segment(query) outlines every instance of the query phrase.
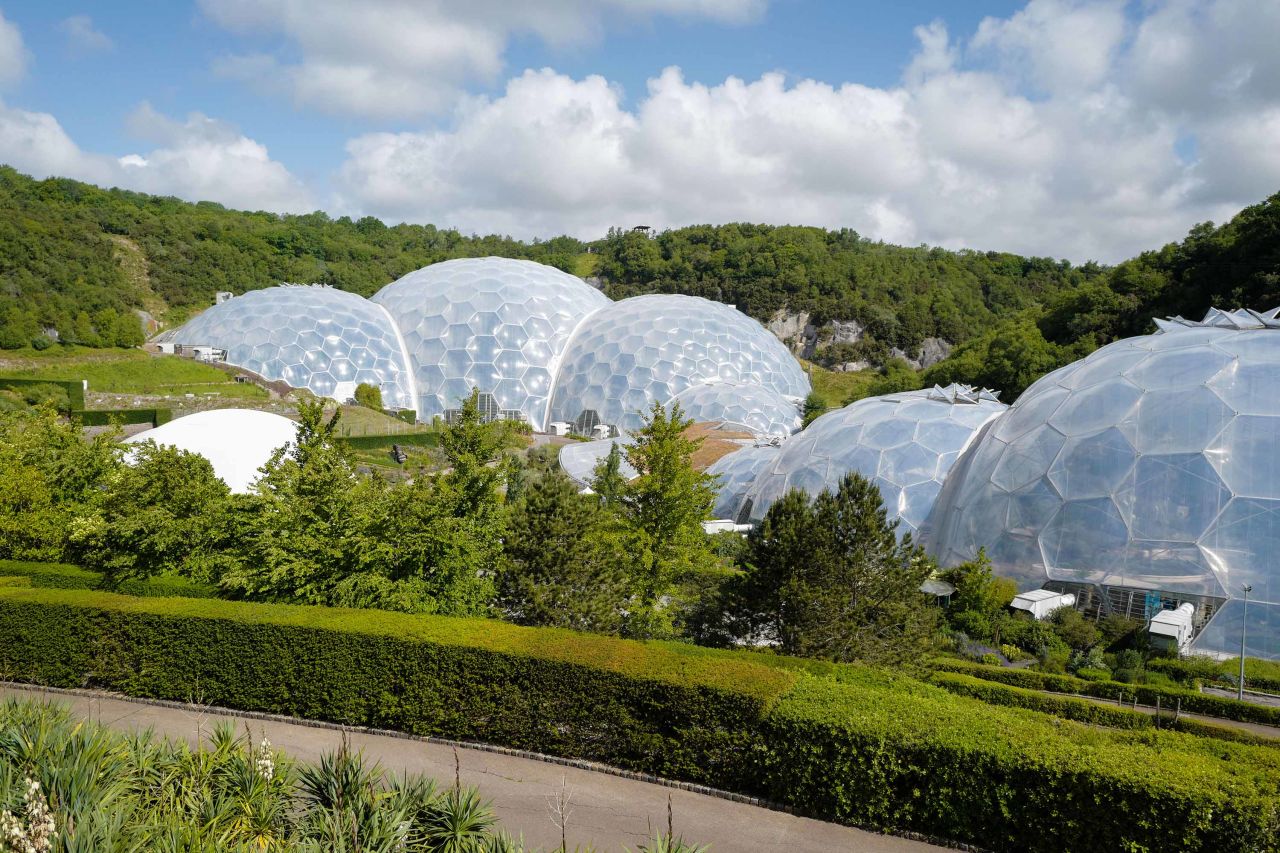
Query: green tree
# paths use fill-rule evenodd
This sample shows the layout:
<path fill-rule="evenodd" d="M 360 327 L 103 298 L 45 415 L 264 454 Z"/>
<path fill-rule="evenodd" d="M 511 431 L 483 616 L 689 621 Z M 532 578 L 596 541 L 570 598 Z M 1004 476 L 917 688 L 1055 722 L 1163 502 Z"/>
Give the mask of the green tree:
<path fill-rule="evenodd" d="M 825 401 L 817 392 L 812 392 L 806 396 L 803 406 L 803 426 L 806 427 L 814 420 L 826 412 L 828 407 Z"/>
<path fill-rule="evenodd" d="M 521 624 L 555 626 L 607 633 L 621 632 L 633 590 L 628 568 L 631 563 L 616 516 L 604 509 L 598 501 L 580 494 L 566 475 L 556 472 L 532 483 L 512 513 L 498 586 L 498 606 L 507 617 Z"/>
<path fill-rule="evenodd" d="M 217 545 L 216 524 L 230 490 L 215 474 L 208 459 L 193 453 L 148 442 L 133 447 L 128 464 L 119 466 L 108 479 L 91 512 L 80 516 L 72 531 L 68 554 L 74 561 L 103 572 L 106 585 L 113 586 L 125 578 L 145 577 L 164 572 L 188 572 Z"/>
<path fill-rule="evenodd" d="M 956 587 L 956 591 L 951 598 L 950 609 L 957 612 L 974 611 L 991 617 L 1009 604 L 1017 593 L 1017 583 L 1011 579 L 997 576 L 993 573 L 990 559 L 982 547 L 974 559 L 960 564 L 942 573 L 941 577 Z"/>
<path fill-rule="evenodd" d="M 934 570 L 930 560 L 908 535 L 898 542 L 895 522 L 888 521 L 877 487 L 855 472 L 845 476 L 834 493 L 825 490 L 811 502 L 797 490 L 773 504 L 762 523 L 749 535 L 746 571 L 737 586 L 735 611 L 741 639 L 757 638 L 776 643 L 782 652 L 826 659 L 892 664 L 913 660 L 926 653 L 936 624 L 936 612 L 919 588 Z"/>
<path fill-rule="evenodd" d="M 692 456 L 702 442 L 684 434 L 693 421 L 685 419 L 678 403 L 673 403 L 670 410 L 655 402 L 644 425 L 635 435 L 635 443 L 626 448 L 625 457 L 639 475 L 625 486 L 617 508 L 629 532 L 632 555 L 639 570 L 636 630 L 641 633 L 664 632 L 663 617 L 656 609 L 660 598 L 669 590 L 674 579 L 683 572 L 716 564 L 702 522 L 709 518 L 716 493 L 715 478 L 693 468 Z M 641 628 L 641 620 L 653 615 L 653 628 Z"/>
<path fill-rule="evenodd" d="M 594 466 L 591 488 L 605 506 L 616 507 L 621 500 L 627 485 L 627 480 L 622 471 L 624 456 L 619 444 L 615 442 L 610 447 L 609 453 Z"/>
<path fill-rule="evenodd" d="M 279 449 L 264 467 L 257 489 L 257 499 L 245 520 L 247 536 L 243 561 L 220 578 L 222 585 L 244 597 L 267 600 L 299 600 L 314 603 L 328 603 L 331 590 L 341 579 L 359 570 L 362 543 L 361 526 L 367 513 L 382 499 L 378 482 L 358 476 L 348 446 L 336 440 L 341 408 L 326 420 L 322 402 L 304 400 L 299 406 L 299 425 L 295 444 Z"/>
<path fill-rule="evenodd" d="M 383 402 L 380 387 L 369 383 L 361 383 L 357 385 L 354 394 L 354 398 L 356 403 L 361 406 L 378 411 L 383 410 Z"/>

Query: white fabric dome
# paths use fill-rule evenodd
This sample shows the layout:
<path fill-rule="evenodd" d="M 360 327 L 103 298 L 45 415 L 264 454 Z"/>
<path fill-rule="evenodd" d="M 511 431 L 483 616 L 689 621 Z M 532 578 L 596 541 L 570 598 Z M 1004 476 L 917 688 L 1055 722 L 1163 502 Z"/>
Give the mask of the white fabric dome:
<path fill-rule="evenodd" d="M 125 443 L 136 444 L 151 440 L 157 444 L 174 447 L 201 455 L 211 463 L 215 473 L 235 493 L 249 493 L 259 474 L 259 469 L 269 460 L 276 449 L 292 443 L 296 439 L 297 423 L 278 415 L 255 410 L 239 409 L 219 409 L 201 412 L 182 417 L 125 439 Z"/>

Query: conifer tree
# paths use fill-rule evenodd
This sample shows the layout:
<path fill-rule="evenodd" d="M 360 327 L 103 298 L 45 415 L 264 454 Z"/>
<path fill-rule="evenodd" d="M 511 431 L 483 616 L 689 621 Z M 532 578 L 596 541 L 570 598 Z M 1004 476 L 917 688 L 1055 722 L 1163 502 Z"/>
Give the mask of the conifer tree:
<path fill-rule="evenodd" d="M 749 539 L 746 574 L 738 587 L 737 603 L 741 623 L 755 633 L 742 639 L 761 639 L 776 643 L 785 653 L 844 661 L 896 663 L 916 658 L 926 651 L 936 622 L 936 610 L 919 588 L 934 568 L 924 551 L 906 536 L 900 543 L 896 536 L 897 521 L 888 521 L 877 486 L 854 471 L 841 480 L 836 492 L 824 491 L 811 502 L 797 490 L 775 503 Z"/>
<path fill-rule="evenodd" d="M 531 482 L 512 513 L 498 586 L 498 606 L 508 617 L 521 624 L 558 626 L 607 633 L 621 632 L 631 593 L 630 563 L 617 518 L 589 496 L 580 495 L 568 477 L 556 471 Z"/>

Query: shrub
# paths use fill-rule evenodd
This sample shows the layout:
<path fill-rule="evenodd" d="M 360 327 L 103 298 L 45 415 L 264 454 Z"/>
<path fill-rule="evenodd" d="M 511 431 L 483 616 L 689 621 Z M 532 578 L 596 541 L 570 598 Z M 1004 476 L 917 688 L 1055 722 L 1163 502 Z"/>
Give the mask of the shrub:
<path fill-rule="evenodd" d="M 1276 800 L 1280 793 L 1280 751 L 1168 732 L 1103 730 L 1014 709 L 992 707 L 904 676 L 865 668 L 657 642 L 644 643 L 481 620 L 210 600 L 133 598 L 96 591 L 0 589 L 0 665 L 18 679 L 63 686 L 98 685 L 140 696 L 203 700 L 222 705 L 496 743 L 571 757 L 587 758 L 769 798 L 815 816 L 882 829 L 910 830 L 1002 849 L 1047 851 L 1073 848 L 1085 833 L 1094 849 L 1280 850 Z"/>
<path fill-rule="evenodd" d="M 968 674 L 981 678 L 1033 689 L 1085 695 L 1112 700 L 1122 696 L 1146 705 L 1157 705 L 1157 698 L 1163 707 L 1172 708 L 1179 704 L 1183 711 L 1234 720 L 1280 726 L 1280 708 L 1252 704 L 1176 687 L 1122 683 L 1114 681 L 1092 681 L 1065 675 L 989 666 L 959 660 L 935 659 L 932 663 L 935 668 Z"/>
<path fill-rule="evenodd" d="M 357 385 L 354 394 L 354 401 L 359 405 L 377 411 L 381 411 L 383 407 L 382 397 L 380 388 L 375 385 L 367 383 L 361 383 Z"/>

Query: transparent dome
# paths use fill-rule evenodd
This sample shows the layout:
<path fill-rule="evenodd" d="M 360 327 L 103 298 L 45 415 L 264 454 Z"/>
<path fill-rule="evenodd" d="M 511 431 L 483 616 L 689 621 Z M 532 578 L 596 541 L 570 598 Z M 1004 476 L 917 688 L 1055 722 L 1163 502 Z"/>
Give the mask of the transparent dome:
<path fill-rule="evenodd" d="M 802 422 L 800 407 L 795 401 L 767 388 L 736 383 L 717 382 L 691 386 L 675 396 L 686 416 L 697 423 L 719 423 L 738 428 L 757 435 L 786 437 L 800 429 Z"/>
<path fill-rule="evenodd" d="M 782 396 L 802 399 L 810 390 L 808 378 L 787 349 L 760 324 L 730 306 L 697 297 L 673 295 L 646 295 L 615 302 L 592 316 L 573 337 L 563 357 L 551 405 L 552 420 L 578 422 L 585 411 L 595 411 L 599 421 L 632 432 L 643 424 L 643 415 L 654 402 L 665 403 L 692 385 L 715 381 L 760 386 Z"/>
<path fill-rule="evenodd" d="M 380 387 L 384 405 L 390 408 L 414 408 L 413 382 L 395 325 L 383 309 L 358 295 L 322 285 L 283 285 L 249 292 L 213 306 L 186 323 L 171 336 L 180 345 L 210 345 L 226 350 L 228 363 L 297 388 L 307 388 L 319 396 L 343 400 L 353 398 L 356 386 L 362 382 Z"/>
<path fill-rule="evenodd" d="M 765 444 L 757 446 L 748 446 L 722 457 L 707 469 L 708 474 L 717 475 L 719 491 L 712 511 L 714 518 L 732 520 L 745 524 L 749 518 L 749 507 L 744 507 L 744 502 L 760 471 L 776 459 L 781 451 L 778 446 Z"/>
<path fill-rule="evenodd" d="M 532 261 L 490 257 L 452 260 L 430 265 L 387 285 L 371 298 L 386 309 L 399 325 L 416 380 L 419 418 L 425 421 L 456 407 L 475 389 L 492 394 L 500 410 L 520 412 L 537 430 L 545 429 L 548 400 L 557 364 L 571 333 L 586 316 L 610 303 L 609 299 L 577 277 Z"/>
<path fill-rule="evenodd" d="M 621 475 L 628 480 L 634 479 L 639 474 L 625 458 L 625 447 L 633 442 L 629 435 L 617 438 L 585 442 L 572 442 L 563 446 L 558 456 L 561 467 L 569 477 L 579 485 L 585 487 L 590 486 L 593 480 L 596 466 L 609 455 L 612 447 L 617 444 L 624 453 L 619 470 Z"/>
<path fill-rule="evenodd" d="M 1274 314 L 1211 311 L 1205 322 L 1161 321 L 1156 334 L 1118 341 L 1037 381 L 977 440 L 956 467 L 940 502 L 930 547 L 945 566 L 969 559 L 983 546 L 997 569 L 1029 589 L 1049 581 L 1075 585 L 1098 598 L 1101 609 L 1140 618 L 1183 602 L 1196 604 L 1198 622 L 1213 618 L 1195 639 L 1194 650 L 1225 654 L 1238 647 L 1243 608 L 1241 585 L 1250 583 L 1249 654 L 1280 658 L 1280 456 L 1280 399 L 1275 390 L 1280 368 L 1280 332 Z"/>
<path fill-rule="evenodd" d="M 878 485 L 890 519 L 899 518 L 898 536 L 910 533 L 917 539 L 953 464 L 981 427 L 1007 409 L 991 392 L 954 385 L 864 399 L 816 419 L 807 429 L 787 441 L 773 463 L 760 472 L 748 496 L 751 502 L 750 517 L 754 522 L 762 519 L 773 502 L 795 487 L 815 496 L 825 489 L 834 490 L 845 475 L 854 470 Z"/>

